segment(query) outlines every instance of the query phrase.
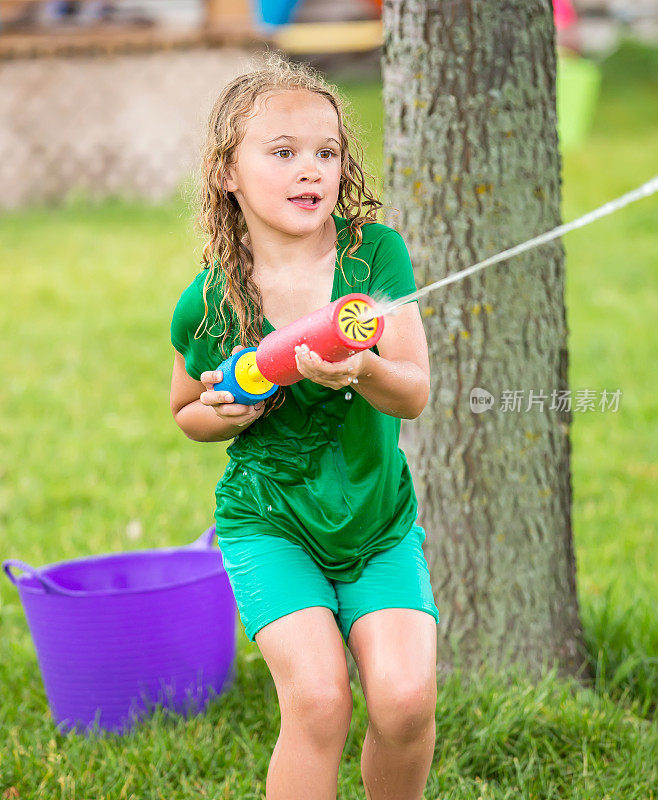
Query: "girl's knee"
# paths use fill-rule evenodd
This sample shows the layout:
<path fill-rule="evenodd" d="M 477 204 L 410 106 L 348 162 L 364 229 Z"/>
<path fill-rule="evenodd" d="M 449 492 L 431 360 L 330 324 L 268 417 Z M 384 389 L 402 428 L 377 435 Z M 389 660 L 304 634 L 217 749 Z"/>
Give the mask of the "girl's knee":
<path fill-rule="evenodd" d="M 402 743 L 413 741 L 426 734 L 428 729 L 434 724 L 436 705 L 436 682 L 407 680 L 394 683 L 384 680 L 370 685 L 370 690 L 367 702 L 369 719 L 377 732 L 387 740 Z"/>
<path fill-rule="evenodd" d="M 352 716 L 353 704 L 349 680 L 311 680 L 305 679 L 294 683 L 281 701 L 282 726 L 289 722 L 301 729 L 318 744 L 330 744 L 338 740 L 346 738 Z"/>

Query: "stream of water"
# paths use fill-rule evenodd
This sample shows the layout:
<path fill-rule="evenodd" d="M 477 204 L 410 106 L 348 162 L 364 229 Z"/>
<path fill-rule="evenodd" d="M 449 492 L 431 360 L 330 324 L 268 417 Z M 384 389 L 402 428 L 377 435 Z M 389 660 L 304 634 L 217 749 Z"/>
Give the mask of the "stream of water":
<path fill-rule="evenodd" d="M 419 298 L 441 287 L 459 280 L 479 270 L 548 242 L 573 230 L 582 227 L 616 211 L 633 202 L 651 195 L 658 191 L 658 175 L 639 187 L 568 223 L 563 224 L 553 229 L 487 258 L 470 267 L 449 275 L 410 294 L 396 300 L 377 304 L 366 315 L 362 315 L 360 321 L 366 321 L 378 316 L 383 316 L 391 313 L 403 305 Z"/>

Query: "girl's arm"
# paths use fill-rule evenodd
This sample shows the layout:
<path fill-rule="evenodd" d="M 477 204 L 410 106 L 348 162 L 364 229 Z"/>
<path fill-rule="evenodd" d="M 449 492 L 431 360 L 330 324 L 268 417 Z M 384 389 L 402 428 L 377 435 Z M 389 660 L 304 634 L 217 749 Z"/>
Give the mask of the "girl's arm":
<path fill-rule="evenodd" d="M 398 314 L 386 316 L 384 332 L 378 343 L 379 356 L 370 350 L 359 353 L 343 361 L 334 363 L 326 362 L 303 346 L 297 349 L 296 357 L 298 369 L 305 377 L 331 388 L 346 387 L 361 394 L 376 409 L 392 416 L 411 419 L 418 417 L 426 405 L 429 395 L 430 370 L 426 339 L 417 303 L 411 303 L 402 307 Z M 350 378 L 359 380 L 356 384 L 348 382 Z"/>
<path fill-rule="evenodd" d="M 352 387 L 378 410 L 391 416 L 409 419 L 417 418 L 423 410 L 427 402 L 429 394 L 429 377 L 416 363 L 406 360 L 389 360 L 370 351 L 365 352 L 365 372 L 358 377 L 358 383 Z"/>
<path fill-rule="evenodd" d="M 250 406 L 234 403 L 231 395 L 226 392 L 213 390 L 213 384 L 222 380 L 221 372 L 203 372 L 200 381 L 196 381 L 187 374 L 183 355 L 176 351 L 172 375 L 170 402 L 171 411 L 177 424 L 191 440 L 203 442 L 215 442 L 228 440 L 234 437 L 262 415 L 264 408 L 263 403 Z"/>

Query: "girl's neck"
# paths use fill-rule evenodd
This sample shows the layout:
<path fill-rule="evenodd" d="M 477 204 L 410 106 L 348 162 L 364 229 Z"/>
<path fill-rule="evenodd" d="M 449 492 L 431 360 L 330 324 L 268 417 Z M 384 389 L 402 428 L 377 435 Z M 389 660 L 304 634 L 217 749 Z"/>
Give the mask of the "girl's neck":
<path fill-rule="evenodd" d="M 326 259 L 335 251 L 337 231 L 333 217 L 329 216 L 324 225 L 314 232 L 304 237 L 290 237 L 287 241 L 267 234 L 259 236 L 253 243 L 248 232 L 245 237 L 245 244 L 251 249 L 255 272 L 282 273 L 288 273 L 292 270 L 303 270 L 313 264 Z"/>

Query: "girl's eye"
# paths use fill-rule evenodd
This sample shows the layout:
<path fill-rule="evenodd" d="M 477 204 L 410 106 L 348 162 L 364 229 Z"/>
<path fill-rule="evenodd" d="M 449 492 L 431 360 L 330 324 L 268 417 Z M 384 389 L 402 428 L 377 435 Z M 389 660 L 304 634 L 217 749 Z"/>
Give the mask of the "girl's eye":
<path fill-rule="evenodd" d="M 324 160 L 329 160 L 331 157 L 336 155 L 336 153 L 330 149 L 326 149 L 318 152 L 321 154 L 329 154 L 321 157 Z M 293 152 L 288 148 L 282 148 L 274 152 L 275 155 L 279 155 L 283 153 L 289 154 Z M 288 156 L 281 156 L 284 160 L 288 160 Z"/>

